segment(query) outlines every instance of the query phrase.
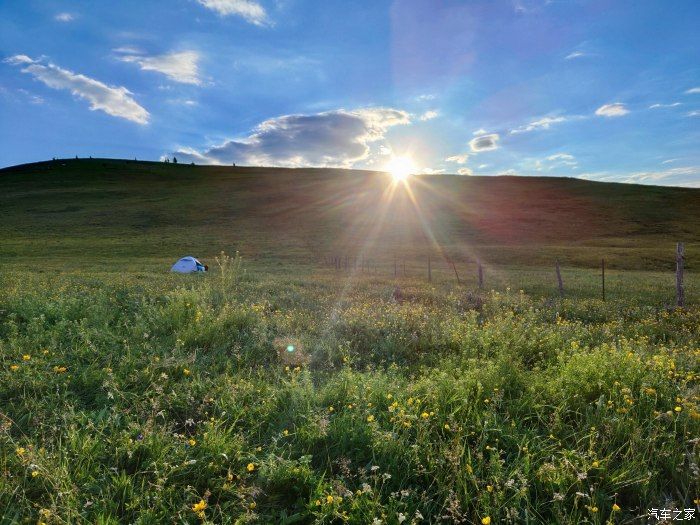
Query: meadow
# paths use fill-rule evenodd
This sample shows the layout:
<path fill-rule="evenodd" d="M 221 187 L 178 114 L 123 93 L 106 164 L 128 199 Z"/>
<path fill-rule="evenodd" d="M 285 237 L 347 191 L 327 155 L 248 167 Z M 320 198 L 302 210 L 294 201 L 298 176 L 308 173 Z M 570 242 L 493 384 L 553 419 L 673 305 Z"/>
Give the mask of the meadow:
<path fill-rule="evenodd" d="M 404 223 L 378 230 L 338 189 L 312 194 L 321 207 L 302 213 L 282 195 L 267 193 L 268 206 L 246 214 L 261 202 L 218 180 L 197 193 L 179 190 L 159 173 L 162 193 L 141 181 L 119 183 L 117 176 L 97 175 L 93 186 L 84 174 L 58 170 L 58 178 L 40 173 L 22 188 L 25 173 L 7 175 L 0 214 L 4 269 L 0 279 L 0 523 L 468 523 L 641 523 L 650 508 L 697 509 L 700 504 L 700 359 L 700 298 L 698 290 L 695 210 L 660 209 L 659 202 L 696 201 L 699 192 L 637 187 L 609 189 L 617 215 L 578 214 L 577 240 L 568 237 L 572 224 L 544 212 L 540 237 L 523 207 L 485 216 L 470 230 L 423 199 L 430 235 L 424 244 Z M 682 232 L 688 253 L 687 307 L 674 308 L 673 232 Z M 329 253 L 363 254 L 376 263 L 373 271 L 335 270 L 323 262 Z M 205 258 L 212 271 L 205 275 L 170 275 L 168 265 L 191 250 Z M 425 254 L 440 255 L 432 240 L 458 262 L 463 281 L 458 285 L 448 266 L 437 266 L 430 282 L 423 268 Z M 487 263 L 485 289 L 478 289 L 470 257 L 475 252 Z M 611 261 L 605 302 L 601 299 L 598 263 L 601 255 Z M 551 262 L 560 257 L 567 293 L 559 297 Z M 393 253 L 410 261 L 408 275 L 393 276 Z M 571 189 L 560 189 L 552 201 L 559 207 Z M 606 187 L 573 181 L 603 195 Z M 241 256 L 213 251 L 241 246 Z M 295 176 L 303 188 L 320 180 Z M 646 221 L 657 227 L 634 234 Z M 178 226 L 179 209 L 191 210 Z M 500 242 L 479 243 L 487 233 Z M 595 234 L 603 222 L 610 236 Z M 352 178 L 337 183 L 356 188 Z M 634 225 L 622 212 L 636 216 Z"/>

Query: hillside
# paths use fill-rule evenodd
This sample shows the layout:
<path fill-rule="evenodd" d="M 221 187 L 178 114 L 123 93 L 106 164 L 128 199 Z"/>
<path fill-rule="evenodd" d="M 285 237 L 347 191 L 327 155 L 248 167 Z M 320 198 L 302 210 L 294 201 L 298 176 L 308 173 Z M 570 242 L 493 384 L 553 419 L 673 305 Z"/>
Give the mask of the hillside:
<path fill-rule="evenodd" d="M 5 261 L 88 264 L 103 260 L 124 260 L 129 264 L 173 258 L 189 252 L 206 258 L 223 250 L 244 253 L 247 258 L 269 264 L 285 260 L 304 263 L 322 260 L 329 255 L 364 256 L 369 259 L 388 260 L 396 256 L 416 260 L 429 254 L 466 262 L 477 256 L 493 264 L 550 264 L 554 257 L 575 266 L 594 266 L 603 255 L 617 268 L 665 269 L 673 266 L 674 242 L 685 241 L 689 268 L 700 260 L 700 190 L 604 183 L 553 177 L 486 177 L 428 176 L 413 178 L 409 189 L 402 185 L 393 186 L 386 174 L 357 170 L 263 168 L 183 165 L 104 159 L 85 159 L 42 162 L 0 169 L 0 255 Z"/>

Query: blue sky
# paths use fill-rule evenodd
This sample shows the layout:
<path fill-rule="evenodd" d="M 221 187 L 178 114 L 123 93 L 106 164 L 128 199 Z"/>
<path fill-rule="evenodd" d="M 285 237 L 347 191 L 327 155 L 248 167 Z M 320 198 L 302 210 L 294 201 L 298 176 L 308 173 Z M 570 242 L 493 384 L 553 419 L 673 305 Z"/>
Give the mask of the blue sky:
<path fill-rule="evenodd" d="M 700 3 L 696 0 L 652 1 L 626 0 L 406 0 L 402 1 L 290 0 L 39 1 L 26 0 L 0 4 L 0 166 L 74 155 L 157 159 L 175 154 L 181 162 L 294 166 L 335 166 L 380 169 L 394 156 L 409 156 L 424 173 L 554 175 L 666 185 L 700 186 Z"/>

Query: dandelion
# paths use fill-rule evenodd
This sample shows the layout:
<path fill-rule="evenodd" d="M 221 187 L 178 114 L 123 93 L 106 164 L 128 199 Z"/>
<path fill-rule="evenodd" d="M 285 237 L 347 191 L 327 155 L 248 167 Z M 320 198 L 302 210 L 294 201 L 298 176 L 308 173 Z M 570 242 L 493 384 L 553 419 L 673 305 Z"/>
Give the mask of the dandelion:
<path fill-rule="evenodd" d="M 189 369 L 185 368 L 184 370 L 183 368 L 183 373 L 185 376 L 189 376 L 191 373 L 191 371 Z"/>
<path fill-rule="evenodd" d="M 326 502 L 329 504 L 332 504 L 334 501 L 334 497 L 332 495 L 328 495 L 326 498 Z"/>
<path fill-rule="evenodd" d="M 491 518 L 488 516 L 484 517 L 481 520 L 482 525 L 490 525 L 491 521 Z"/>
<path fill-rule="evenodd" d="M 612 511 L 615 512 L 620 511 L 620 506 L 615 503 L 614 503 L 612 507 Z"/>
<path fill-rule="evenodd" d="M 10 366 L 11 371 L 16 371 L 20 368 L 19 365 L 14 364 Z"/>
<path fill-rule="evenodd" d="M 31 356 L 27 354 L 24 354 L 22 358 L 24 362 L 25 361 L 29 361 L 31 358 Z"/>
<path fill-rule="evenodd" d="M 252 472 L 254 471 L 256 467 L 254 463 L 249 463 L 246 468 L 248 472 Z"/>
<path fill-rule="evenodd" d="M 492 491 L 493 493 L 493 486 L 491 485 L 487 485 L 486 488 L 487 492 L 491 493 Z"/>
<path fill-rule="evenodd" d="M 196 440 L 192 438 L 191 437 L 188 441 L 188 444 L 193 447 L 194 446 L 197 444 Z"/>
<path fill-rule="evenodd" d="M 38 476 L 39 476 L 39 474 L 38 470 L 34 470 L 31 472 L 31 476 L 34 478 Z"/>
<path fill-rule="evenodd" d="M 367 422 L 371 423 L 371 421 L 372 423 L 375 419 L 374 415 L 371 415 L 367 416 Z"/>
<path fill-rule="evenodd" d="M 680 413 L 682 411 L 682 407 L 680 406 L 675 406 L 674 410 L 676 413 Z"/>
<path fill-rule="evenodd" d="M 334 412 L 334 408 L 333 406 L 329 406 L 328 409 L 329 412 Z"/>
<path fill-rule="evenodd" d="M 288 436 L 289 435 L 289 431 L 286 429 L 283 430 L 283 435 L 286 436 Z"/>
<path fill-rule="evenodd" d="M 598 468 L 599 466 L 599 461 L 596 460 L 592 462 L 592 467 L 594 468 Z"/>
<path fill-rule="evenodd" d="M 21 447 L 17 447 L 19 448 L 16 448 L 16 453 L 18 456 L 22 456 L 24 455 L 26 451 L 25 448 Z"/>
<path fill-rule="evenodd" d="M 423 412 L 422 414 L 421 412 L 421 416 L 424 420 L 425 419 L 429 418 L 429 414 L 427 412 Z"/>
<path fill-rule="evenodd" d="M 200 513 L 204 511 L 207 507 L 207 502 L 202 499 L 200 499 L 200 501 L 192 506 L 192 511 L 196 513 Z"/>

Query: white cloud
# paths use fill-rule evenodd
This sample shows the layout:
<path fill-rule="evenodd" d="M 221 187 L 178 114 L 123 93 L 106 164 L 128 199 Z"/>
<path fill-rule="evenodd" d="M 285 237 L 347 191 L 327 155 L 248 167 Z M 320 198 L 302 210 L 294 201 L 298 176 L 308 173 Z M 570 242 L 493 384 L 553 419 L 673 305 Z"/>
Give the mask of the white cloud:
<path fill-rule="evenodd" d="M 448 162 L 453 162 L 459 164 L 465 164 L 469 157 L 469 154 L 465 153 L 464 154 L 460 154 L 452 156 L 449 157 L 445 159 Z"/>
<path fill-rule="evenodd" d="M 429 110 L 420 115 L 419 120 L 424 121 L 432 120 L 433 119 L 439 116 L 439 112 L 435 110 Z"/>
<path fill-rule="evenodd" d="M 681 186 L 700 187 L 700 166 L 690 166 L 688 167 L 680 167 L 659 171 L 634 172 L 621 177 L 622 182 L 642 184 L 667 184 Z"/>
<path fill-rule="evenodd" d="M 653 104 L 648 108 L 650 109 L 667 108 L 680 106 L 682 104 L 679 102 L 676 102 L 667 104 L 657 103 Z"/>
<path fill-rule="evenodd" d="M 669 164 L 677 161 L 681 159 L 675 158 L 671 158 L 673 159 L 668 159 L 661 162 L 661 164 Z"/>
<path fill-rule="evenodd" d="M 580 51 L 574 51 L 565 57 L 566 60 L 569 60 L 583 57 L 588 56 L 588 54 L 584 52 Z"/>
<path fill-rule="evenodd" d="M 685 90 L 685 94 L 700 94 L 700 87 L 695 87 L 690 89 L 689 88 L 686 92 Z"/>
<path fill-rule="evenodd" d="M 494 150 L 498 148 L 499 135 L 495 133 L 491 133 L 493 134 L 480 135 L 470 141 L 469 144 L 473 152 L 478 152 Z"/>
<path fill-rule="evenodd" d="M 269 22 L 265 9 L 257 2 L 253 0 L 197 0 L 200 4 L 222 16 L 234 15 L 239 16 L 247 21 L 256 25 L 263 25 Z"/>
<path fill-rule="evenodd" d="M 58 90 L 69 90 L 74 96 L 89 101 L 91 110 L 99 110 L 113 116 L 126 119 L 143 125 L 148 123 L 150 115 L 146 109 L 141 106 L 131 97 L 131 93 L 124 87 L 110 86 L 92 78 L 59 67 L 51 63 L 44 64 L 25 55 L 16 55 L 5 60 L 8 64 L 17 65 L 24 65 L 22 72 L 29 74 L 49 87 Z"/>
<path fill-rule="evenodd" d="M 461 168 L 457 170 L 457 173 L 460 175 L 473 175 L 473 173 L 471 169 L 467 168 Z"/>
<path fill-rule="evenodd" d="M 418 101 L 424 101 L 433 100 L 437 97 L 433 94 L 423 94 L 416 97 L 417 102 Z"/>
<path fill-rule="evenodd" d="M 73 21 L 75 18 L 73 14 L 67 12 L 63 12 L 56 15 L 55 15 L 54 19 L 57 21 L 66 23 L 69 22 Z"/>
<path fill-rule="evenodd" d="M 485 129 L 481 128 L 473 132 L 473 135 L 476 136 L 480 135 L 484 135 L 488 133 Z"/>
<path fill-rule="evenodd" d="M 286 115 L 264 121 L 243 138 L 228 140 L 221 144 L 199 152 L 191 148 L 181 148 L 174 154 L 187 162 L 191 161 L 208 164 L 228 164 L 235 162 L 240 164 L 269 165 L 292 167 L 317 166 L 340 167 L 351 167 L 360 162 L 370 163 L 370 144 L 382 142 L 391 126 L 410 124 L 410 115 L 402 110 L 378 107 L 349 110 L 342 109 L 313 114 Z"/>
<path fill-rule="evenodd" d="M 447 170 L 443 169 L 440 169 L 424 168 L 421 173 L 427 175 L 435 175 L 442 174 Z"/>
<path fill-rule="evenodd" d="M 696 117 L 700 116 L 700 110 L 693 110 L 695 111 L 691 111 L 686 114 L 687 117 Z"/>
<path fill-rule="evenodd" d="M 484 169 L 489 167 L 491 165 L 489 164 L 480 164 L 480 165 L 476 167 L 479 169 Z"/>
<path fill-rule="evenodd" d="M 544 117 L 538 120 L 532 122 L 528 124 L 512 130 L 509 132 L 512 134 L 527 132 L 539 129 L 549 129 L 551 125 L 558 123 L 564 122 L 568 120 L 568 118 L 563 116 L 558 117 Z"/>
<path fill-rule="evenodd" d="M 623 103 L 613 103 L 609 104 L 606 104 L 598 108 L 594 113 L 599 116 L 610 117 L 618 117 L 623 116 L 629 113 L 629 111 Z"/>
<path fill-rule="evenodd" d="M 194 51 L 181 51 L 161 55 L 147 56 L 140 54 L 123 54 L 119 56 L 119 60 L 138 64 L 142 70 L 159 72 L 165 75 L 172 80 L 177 82 L 190 84 L 201 85 L 201 81 L 199 75 L 198 62 L 200 58 L 199 54 Z"/>

